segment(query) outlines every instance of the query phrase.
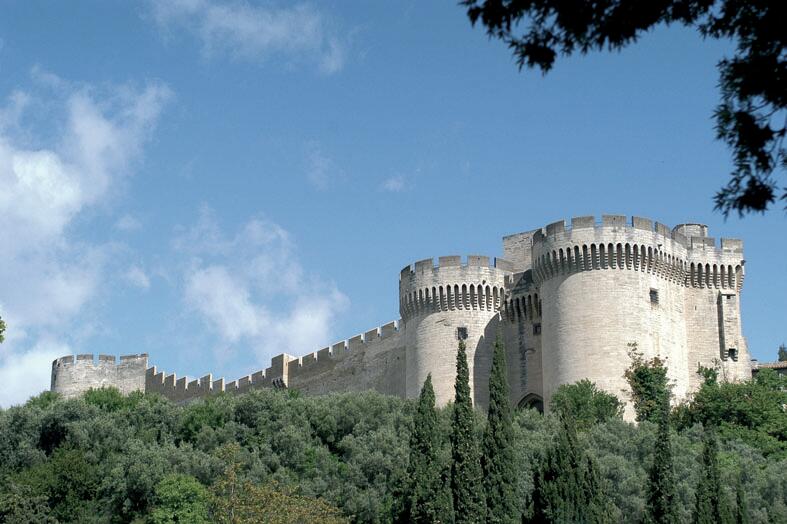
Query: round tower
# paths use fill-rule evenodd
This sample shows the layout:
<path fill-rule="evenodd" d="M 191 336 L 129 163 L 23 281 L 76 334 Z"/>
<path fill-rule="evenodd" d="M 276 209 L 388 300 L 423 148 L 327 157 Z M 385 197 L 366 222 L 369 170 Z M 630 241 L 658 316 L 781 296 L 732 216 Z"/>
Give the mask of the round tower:
<path fill-rule="evenodd" d="M 118 363 L 114 355 L 98 355 L 98 361 L 94 360 L 94 354 L 80 354 L 75 357 L 71 355 L 62 357 L 53 361 L 50 390 L 58 393 L 67 398 L 78 396 L 92 388 L 115 387 L 122 393 L 127 394 L 133 391 L 145 391 L 145 375 L 147 367 L 148 355 L 144 354 L 121 356 Z"/>
<path fill-rule="evenodd" d="M 669 228 L 649 220 L 635 217 L 629 225 L 624 216 L 604 215 L 601 224 L 596 224 L 594 217 L 573 218 L 569 229 L 562 220 L 547 226 L 544 234 L 535 236 L 533 245 L 534 277 L 541 290 L 544 395 L 547 406 L 555 389 L 560 385 L 588 378 L 600 387 L 624 400 L 628 400 L 628 387 L 623 373 L 630 365 L 629 344 L 634 343 L 647 359 L 657 356 L 666 359 L 671 380 L 675 385 L 673 392 L 679 399 L 686 394 L 689 378 L 683 289 L 686 273 L 686 247 L 672 239 Z M 629 404 L 627 417 L 634 415 Z"/>
<path fill-rule="evenodd" d="M 464 340 L 466 345 L 471 389 L 475 405 L 484 409 L 488 406 L 488 381 L 494 345 L 499 322 L 499 310 L 504 303 L 506 279 L 511 273 L 510 263 L 497 258 L 491 266 L 489 257 L 469 256 L 464 264 L 459 256 L 440 257 L 436 268 L 431 258 L 409 265 L 402 270 L 400 278 L 400 314 L 404 324 L 406 351 L 406 397 L 411 398 L 417 397 L 426 378 L 431 373 L 437 403 L 442 406 L 454 398 L 454 385 L 456 374 L 456 355 L 459 339 Z"/>
<path fill-rule="evenodd" d="M 604 215 L 598 225 L 593 217 L 575 217 L 568 228 L 563 220 L 549 225 L 533 241 L 534 280 L 541 291 L 544 398 L 547 404 L 557 386 L 587 378 L 623 400 L 628 400 L 628 386 L 623 374 L 630 365 L 629 344 L 634 343 L 646 359 L 658 356 L 666 361 L 673 394 L 678 401 L 697 386 L 695 374 L 698 363 L 711 367 L 723 354 L 725 313 L 733 342 L 728 343 L 737 357 L 746 348 L 739 331 L 736 300 L 719 298 L 734 291 L 728 269 L 722 279 L 719 269 L 710 269 L 712 276 L 703 279 L 704 291 L 698 294 L 692 291 L 696 277 L 693 261 L 719 258 L 718 266 L 736 266 L 730 260 L 741 257 L 739 241 L 722 240 L 722 250 L 715 247 L 713 239 L 707 238 L 707 227 L 700 224 L 681 225 L 672 230 L 665 225 L 635 216 L 629 223 L 624 216 Z M 627 418 L 634 418 L 630 403 L 627 407 Z M 689 238 L 684 233 L 703 236 Z M 723 305 L 733 312 L 723 313 Z"/>

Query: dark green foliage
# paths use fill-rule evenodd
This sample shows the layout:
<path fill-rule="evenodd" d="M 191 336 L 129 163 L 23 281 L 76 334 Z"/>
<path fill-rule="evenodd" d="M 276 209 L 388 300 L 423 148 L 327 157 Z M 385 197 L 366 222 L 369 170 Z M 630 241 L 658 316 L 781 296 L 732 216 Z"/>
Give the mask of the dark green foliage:
<path fill-rule="evenodd" d="M 133 409 L 142 398 L 143 394 L 139 392 L 134 392 L 128 395 L 124 395 L 117 389 L 113 387 L 103 387 L 105 388 L 93 389 L 88 390 L 83 396 L 86 403 L 97 407 L 103 411 L 110 411 L 110 412 Z"/>
<path fill-rule="evenodd" d="M 610 507 L 611 503 L 605 494 L 594 463 L 583 451 L 578 443 L 573 421 L 564 417 L 554 445 L 548 447 L 534 476 L 534 483 L 532 513 L 529 520 L 534 523 L 558 523 L 569 522 L 602 523 L 612 522 Z"/>
<path fill-rule="evenodd" d="M 645 522 L 656 524 L 671 524 L 679 522 L 676 504 L 676 485 L 670 436 L 670 431 L 668 419 L 668 409 L 669 398 L 662 401 L 666 404 L 659 410 L 660 416 L 654 447 L 652 463 L 649 472 L 646 490 L 647 498 L 645 518 Z"/>
<path fill-rule="evenodd" d="M 706 428 L 703 440 L 702 460 L 698 484 L 695 496 L 696 500 L 692 520 L 695 524 L 724 524 L 731 521 L 722 486 L 718 462 L 718 443 L 713 428 Z"/>
<path fill-rule="evenodd" d="M 79 515 L 88 515 L 94 512 L 91 502 L 97 495 L 101 480 L 98 476 L 96 467 L 86 456 L 83 450 L 58 448 L 48 461 L 40 463 L 27 470 L 24 475 L 17 476 L 15 480 L 17 484 L 29 486 L 34 492 L 45 496 L 51 509 L 51 515 L 61 521 L 74 519 Z"/>
<path fill-rule="evenodd" d="M 6 328 L 6 324 L 2 318 L 0 316 L 0 343 L 3 343 L 5 339 L 4 337 Z"/>
<path fill-rule="evenodd" d="M 550 405 L 552 410 L 557 414 L 573 420 L 578 431 L 585 431 L 597 424 L 616 418 L 622 418 L 623 404 L 615 395 L 599 390 L 595 384 L 586 379 L 573 384 L 565 384 L 558 387 L 552 397 Z"/>
<path fill-rule="evenodd" d="M 781 344 L 778 349 L 778 360 L 779 362 L 783 362 L 787 361 L 787 345 L 783 344 Z"/>
<path fill-rule="evenodd" d="M 667 368 L 664 361 L 657 357 L 648 360 L 644 359 L 642 354 L 637 349 L 637 345 L 633 343 L 629 345 L 629 355 L 632 360 L 632 365 L 625 371 L 625 377 L 631 389 L 631 393 L 637 421 L 648 421 L 659 424 L 663 415 L 663 410 L 669 410 L 670 387 L 667 376 Z"/>
<path fill-rule="evenodd" d="M 486 505 L 484 498 L 479 448 L 475 431 L 475 420 L 469 384 L 469 375 L 465 344 L 460 340 L 456 360 L 457 373 L 456 377 L 451 439 L 452 453 L 451 478 L 451 488 L 455 520 L 457 524 L 484 522 L 485 518 L 484 512 Z"/>
<path fill-rule="evenodd" d="M 210 492 L 218 492 L 228 466 L 218 452 L 228 446 L 237 446 L 237 486 L 251 487 L 241 499 L 253 505 L 263 500 L 265 508 L 291 508 L 330 515 L 332 505 L 353 522 L 391 523 L 400 505 L 399 489 L 407 483 L 409 445 L 417 403 L 371 393 L 360 393 L 307 397 L 287 391 L 254 391 L 243 395 L 213 397 L 186 405 L 176 405 L 156 395 L 132 395 L 122 400 L 106 391 L 91 398 L 65 399 L 45 393 L 20 406 L 0 410 L 0 522 L 55 522 L 106 523 L 146 522 L 160 503 L 159 487 L 167 475 L 191 476 Z M 594 520 L 595 508 L 608 507 L 615 522 L 640 521 L 646 509 L 657 426 L 646 421 L 634 426 L 614 417 L 572 437 L 586 456 L 579 457 L 581 493 L 593 492 L 597 481 L 611 500 L 607 504 L 589 503 L 586 513 Z M 719 429 L 718 467 L 722 485 L 731 493 L 739 481 L 750 523 L 787 522 L 787 458 L 774 452 L 764 456 L 763 450 Z M 556 417 L 524 409 L 513 414 L 515 494 L 523 507 L 532 507 L 534 471 L 547 451 L 567 435 Z M 673 502 L 679 522 L 689 522 L 695 505 L 695 488 L 699 482 L 702 430 L 699 424 L 690 424 L 670 434 L 676 492 Z M 435 410 L 440 443 L 439 461 L 446 480 L 450 475 L 453 405 Z M 478 410 L 470 418 L 473 435 L 483 434 L 486 417 Z M 765 418 L 755 412 L 771 405 L 755 400 L 748 415 L 754 419 Z M 773 396 L 776 377 L 765 372 L 760 378 Z M 761 434 L 770 426 L 752 426 L 746 436 Z"/>
<path fill-rule="evenodd" d="M 742 482 L 739 479 L 736 485 L 736 505 L 734 517 L 734 524 L 749 524 L 750 522 L 748 507 L 745 493 Z"/>
<path fill-rule="evenodd" d="M 718 428 L 719 436 L 724 439 L 738 439 L 762 450 L 764 454 L 782 457 L 787 456 L 787 412 L 783 407 L 787 402 L 787 376 L 781 375 L 770 369 L 761 369 L 754 380 L 743 382 L 730 382 L 714 380 L 715 374 L 703 373 L 706 379 L 704 383 L 688 404 L 677 410 L 674 417 L 678 428 L 685 429 L 695 424 L 701 424 Z"/>
<path fill-rule="evenodd" d="M 0 494 L 0 523 L 11 524 L 55 524 L 59 522 L 51 514 L 46 496 L 38 493 L 30 487 L 7 482 Z"/>
<path fill-rule="evenodd" d="M 515 481 L 517 473 L 515 468 L 514 439 L 506 369 L 505 349 L 499 336 L 495 343 L 492 367 L 489 382 L 489 406 L 485 431 L 483 436 L 482 465 L 484 490 L 486 497 L 486 505 L 487 523 L 510 523 L 520 521 L 522 510 L 515 493 Z"/>
<path fill-rule="evenodd" d="M 210 523 L 209 512 L 210 497 L 208 490 L 193 477 L 181 474 L 171 474 L 164 477 L 155 487 L 154 507 L 149 518 L 151 524 L 189 523 L 194 524 L 206 524 Z"/>
<path fill-rule="evenodd" d="M 221 430 L 232 417 L 232 411 L 225 398 L 220 396 L 209 398 L 202 402 L 191 404 L 184 409 L 182 414 L 176 431 L 180 440 L 186 441 L 194 443 L 196 438 L 204 429 L 215 430 Z"/>
<path fill-rule="evenodd" d="M 559 54 L 587 53 L 592 50 L 619 50 L 637 41 L 639 37 L 658 26 L 676 24 L 692 27 L 705 37 L 733 40 L 736 47 L 734 55 L 719 62 L 721 100 L 715 112 L 716 136 L 732 150 L 734 167 L 729 182 L 715 197 L 716 207 L 726 214 L 732 211 L 740 213 L 763 211 L 777 198 L 787 201 L 787 188 L 773 178 L 773 172 L 787 169 L 787 150 L 784 146 L 787 124 L 784 119 L 787 106 L 787 40 L 784 29 L 787 10 L 785 2 L 766 0 L 668 0 L 656 2 L 633 0 L 613 0 L 590 2 L 568 2 L 555 0 L 506 1 L 496 0 L 462 0 L 472 24 L 480 22 L 490 36 L 504 41 L 512 51 L 520 67 L 538 68 L 545 73 L 551 69 Z"/>
<path fill-rule="evenodd" d="M 425 381 L 420 394 L 409 443 L 409 459 L 403 503 L 402 521 L 413 523 L 436 523 L 452 521 L 452 503 L 446 475 L 441 460 L 441 453 L 443 437 L 437 412 L 435 408 L 435 396 L 430 373 Z"/>

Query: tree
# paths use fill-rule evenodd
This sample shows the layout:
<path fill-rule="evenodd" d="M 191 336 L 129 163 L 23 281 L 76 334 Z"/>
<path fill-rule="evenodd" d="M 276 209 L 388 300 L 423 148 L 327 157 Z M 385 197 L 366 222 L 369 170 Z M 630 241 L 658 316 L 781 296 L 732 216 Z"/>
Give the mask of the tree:
<path fill-rule="evenodd" d="M 37 492 L 29 486 L 8 483 L 0 495 L 0 522 L 10 524 L 57 524 L 58 520 L 51 515 L 46 496 Z"/>
<path fill-rule="evenodd" d="M 699 423 L 706 427 L 717 427 L 718 435 L 724 440 L 738 439 L 761 450 L 764 454 L 777 458 L 787 454 L 787 413 L 783 406 L 787 404 L 787 376 L 778 374 L 773 369 L 761 369 L 754 379 L 742 382 L 727 382 L 714 380 L 714 373 L 706 368 L 700 368 L 705 380 L 688 404 L 683 405 L 675 418 L 678 429 L 685 429 Z"/>
<path fill-rule="evenodd" d="M 0 318 L 0 343 L 3 343 L 5 339 L 4 336 L 6 328 L 6 325 L 1 316 Z"/>
<path fill-rule="evenodd" d="M 558 387 L 551 399 L 551 409 L 556 413 L 564 417 L 568 417 L 575 422 L 576 430 L 585 431 L 598 424 L 614 418 L 622 418 L 623 404 L 615 395 L 599 390 L 595 384 L 586 378 L 574 384 L 565 384 Z"/>
<path fill-rule="evenodd" d="M 783 343 L 779 346 L 778 353 L 778 360 L 779 362 L 783 362 L 787 361 L 787 346 Z"/>
<path fill-rule="evenodd" d="M 259 486 L 239 476 L 241 464 L 236 460 L 240 447 L 234 443 L 222 448 L 219 453 L 220 457 L 228 462 L 224 473 L 213 486 L 212 491 L 213 496 L 212 511 L 213 522 L 220 524 L 255 524 L 261 522 L 269 524 L 299 524 L 307 522 L 314 524 L 342 524 L 347 522 L 336 508 L 321 500 L 298 495 L 273 483 Z"/>
<path fill-rule="evenodd" d="M 180 474 L 171 474 L 164 477 L 155 487 L 155 502 L 149 520 L 153 524 L 187 523 L 200 524 L 206 524 L 210 522 L 209 511 L 209 494 L 206 488 L 193 477 Z"/>
<path fill-rule="evenodd" d="M 430 523 L 450 522 L 451 504 L 450 496 L 447 490 L 439 455 L 442 445 L 438 416 L 435 406 L 435 396 L 430 373 L 422 388 L 413 422 L 413 427 L 410 439 L 410 449 L 407 476 L 407 486 L 404 498 L 404 521 L 414 523 Z"/>
<path fill-rule="evenodd" d="M 585 54 L 593 50 L 619 50 L 637 41 L 640 36 L 660 25 L 680 24 L 697 29 L 704 37 L 731 39 L 737 44 L 734 57 L 719 61 L 721 100 L 715 111 L 716 136 L 732 150 L 734 167 L 729 181 L 715 196 L 715 207 L 727 215 L 732 211 L 742 214 L 754 211 L 764 211 L 777 197 L 787 202 L 787 186 L 781 187 L 773 175 L 775 171 L 787 169 L 787 149 L 783 146 L 787 127 L 787 38 L 783 25 L 787 15 L 787 3 L 769 0 L 665 0 L 657 2 L 645 2 L 638 0 L 606 0 L 593 2 L 548 0 L 462 0 L 472 24 L 481 23 L 490 37 L 504 41 L 512 51 L 520 68 L 539 68 L 544 74 L 552 68 L 559 53 L 568 56 L 576 52 Z"/>
<path fill-rule="evenodd" d="M 645 522 L 656 524 L 671 524 L 679 522 L 676 507 L 676 493 L 673 461 L 668 418 L 669 408 L 669 396 L 662 400 L 665 404 L 657 411 L 659 418 L 652 463 L 648 473 L 648 481 L 646 489 L 647 496 Z"/>
<path fill-rule="evenodd" d="M 579 447 L 573 422 L 568 416 L 561 419 L 561 429 L 556 437 L 555 445 L 547 447 L 546 452 L 534 474 L 533 506 L 529 521 L 533 523 L 553 523 L 576 522 L 599 524 L 612 522 L 611 509 L 612 502 L 606 497 L 593 462 Z"/>
<path fill-rule="evenodd" d="M 750 522 L 747 502 L 741 479 L 739 477 L 736 487 L 736 509 L 734 519 L 735 524 L 749 524 Z"/>
<path fill-rule="evenodd" d="M 702 464 L 699 482 L 695 494 L 695 506 L 692 518 L 694 524 L 723 524 L 729 522 L 729 514 L 723 496 L 718 460 L 718 443 L 714 430 L 709 427 L 704 431 L 703 440 Z"/>
<path fill-rule="evenodd" d="M 451 443 L 452 449 L 451 488 L 455 520 L 457 524 L 484 522 L 485 501 L 483 491 L 481 466 L 477 440 L 474 430 L 474 416 L 469 384 L 469 375 L 465 343 L 460 340 L 458 349 L 456 363 L 457 373 L 455 385 L 455 400 L 453 408 Z"/>
<path fill-rule="evenodd" d="M 669 410 L 670 387 L 668 383 L 667 369 L 663 360 L 658 357 L 654 357 L 649 360 L 645 360 L 642 353 L 638 351 L 636 343 L 630 343 L 629 348 L 629 355 L 632 360 L 631 366 L 626 370 L 625 375 L 630 387 L 637 421 L 648 421 L 656 423 L 660 423 L 664 409 Z"/>
<path fill-rule="evenodd" d="M 514 449 L 514 436 L 506 370 L 505 349 L 499 336 L 495 342 L 492 367 L 489 382 L 489 407 L 486 426 L 483 439 L 482 465 L 487 517 L 487 523 L 513 523 L 521 520 L 521 511 L 518 506 L 515 495 L 516 475 Z"/>

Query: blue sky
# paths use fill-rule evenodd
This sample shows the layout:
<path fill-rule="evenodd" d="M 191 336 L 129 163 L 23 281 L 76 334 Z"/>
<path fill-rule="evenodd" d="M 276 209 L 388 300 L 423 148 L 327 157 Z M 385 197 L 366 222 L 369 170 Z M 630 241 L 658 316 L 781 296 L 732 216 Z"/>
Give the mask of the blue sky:
<path fill-rule="evenodd" d="M 0 224 L 4 248 L 0 256 L 0 313 L 9 325 L 6 343 L 0 346 L 0 405 L 12 404 L 48 387 L 51 359 L 68 353 L 148 353 L 159 369 L 197 377 L 207 372 L 234 378 L 265 366 L 270 356 L 286 351 L 300 355 L 398 318 L 397 272 L 412 260 L 451 254 L 502 254 L 501 237 L 571 216 L 608 213 L 646 216 L 665 223 L 700 222 L 710 225 L 712 235 L 745 239 L 747 274 L 742 298 L 745 335 L 755 358 L 773 360 L 787 320 L 785 214 L 779 207 L 764 216 L 725 219 L 713 210 L 712 195 L 726 181 L 731 156 L 713 137 L 712 112 L 718 98 L 715 63 L 731 50 L 727 42 L 705 41 L 682 27 L 658 29 L 627 50 L 560 60 L 550 75 L 517 70 L 506 48 L 470 26 L 462 9 L 449 2 L 227 2 L 214 0 L 138 2 L 4 2 L 0 12 Z"/>

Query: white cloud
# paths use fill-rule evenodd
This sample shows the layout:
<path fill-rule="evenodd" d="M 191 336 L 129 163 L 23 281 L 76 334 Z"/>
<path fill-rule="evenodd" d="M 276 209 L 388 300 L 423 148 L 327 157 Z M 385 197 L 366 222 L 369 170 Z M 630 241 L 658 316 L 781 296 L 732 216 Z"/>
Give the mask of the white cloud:
<path fill-rule="evenodd" d="M 176 248 L 192 257 L 185 273 L 184 296 L 187 306 L 202 318 L 224 346 L 230 345 L 252 347 L 261 365 L 267 365 L 270 358 L 279 353 L 301 354 L 322 347 L 331 339 L 336 315 L 347 307 L 349 300 L 331 283 L 327 283 L 305 272 L 298 260 L 288 233 L 275 223 L 258 219 L 249 220 L 235 235 L 227 237 L 219 229 L 209 210 L 204 209 L 198 222 L 175 241 Z"/>
<path fill-rule="evenodd" d="M 142 226 L 141 222 L 135 217 L 131 215 L 126 214 L 116 221 L 114 226 L 117 230 L 125 232 L 131 232 L 140 230 Z"/>
<path fill-rule="evenodd" d="M 67 345 L 44 339 L 27 351 L 0 355 L 0 407 L 7 407 L 25 402 L 28 398 L 49 388 L 51 377 L 51 367 L 52 361 L 61 356 L 70 354 L 71 350 Z"/>
<path fill-rule="evenodd" d="M 132 265 L 124 274 L 124 279 L 130 284 L 138 288 L 145 290 L 150 289 L 150 280 L 148 276 L 142 268 L 136 265 Z"/>
<path fill-rule="evenodd" d="M 4 231 L 0 261 L 0 295 L 3 301 L 2 314 L 14 334 L 0 349 L 0 375 L 6 383 L 32 363 L 51 359 L 53 348 L 64 347 L 42 342 L 44 336 L 66 341 L 70 333 L 81 332 L 81 326 L 73 324 L 102 287 L 106 266 L 116 250 L 108 243 L 79 241 L 74 233 L 77 218 L 83 211 L 105 205 L 121 179 L 129 174 L 170 93 L 165 85 L 151 84 L 141 90 L 122 86 L 102 92 L 91 86 L 76 86 L 58 79 L 59 89 L 51 89 L 54 75 L 48 74 L 49 81 L 36 92 L 14 91 L 0 114 L 0 231 Z M 49 363 L 43 365 L 43 375 L 28 373 L 26 380 L 40 389 L 48 387 Z M 2 389 L 0 404 L 7 404 L 8 389 Z"/>
<path fill-rule="evenodd" d="M 381 186 L 383 190 L 391 192 L 402 192 L 407 188 L 405 179 L 403 175 L 396 175 L 386 179 Z"/>
<path fill-rule="evenodd" d="M 325 15 L 309 4 L 301 4 L 284 7 L 277 7 L 270 5 L 253 5 L 241 0 L 225 2 L 210 0 L 151 0 L 153 17 L 162 30 L 181 26 L 198 37 L 207 56 L 225 53 L 237 58 L 260 63 L 274 55 L 281 55 L 292 59 L 310 56 L 324 74 L 334 74 L 343 67 L 346 53 L 344 42 L 340 39 Z"/>

